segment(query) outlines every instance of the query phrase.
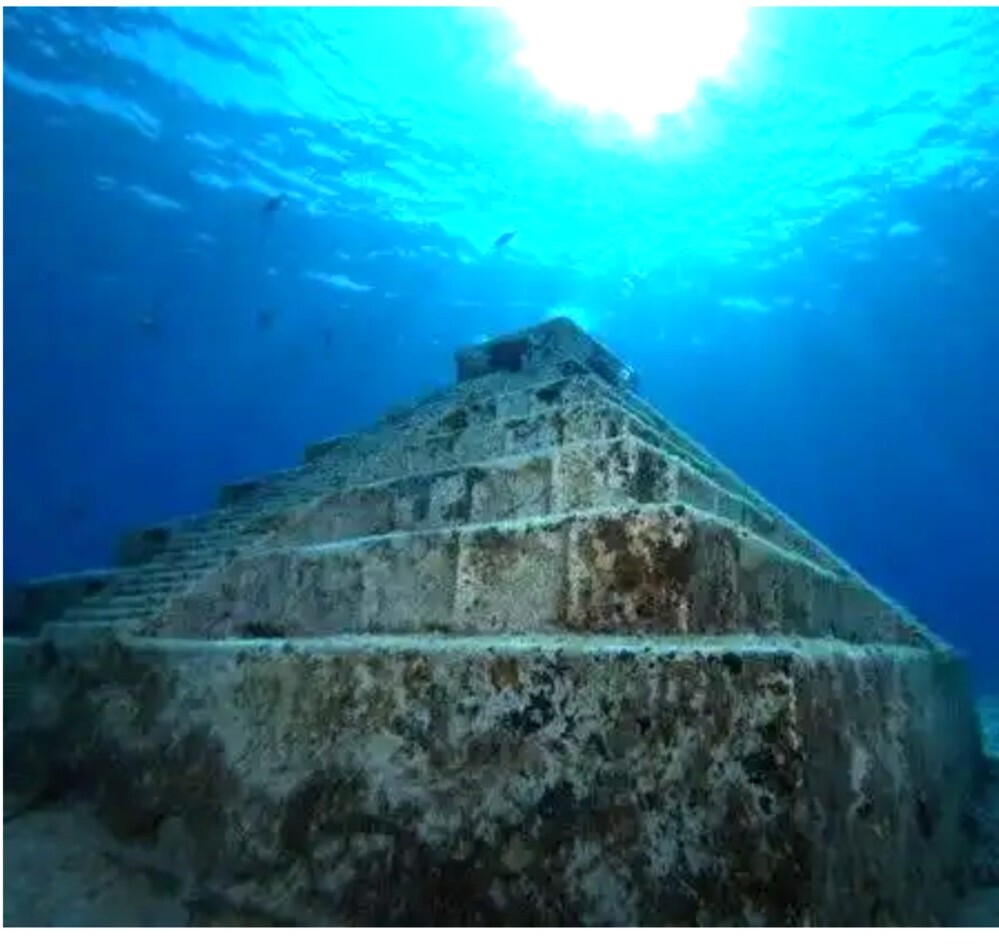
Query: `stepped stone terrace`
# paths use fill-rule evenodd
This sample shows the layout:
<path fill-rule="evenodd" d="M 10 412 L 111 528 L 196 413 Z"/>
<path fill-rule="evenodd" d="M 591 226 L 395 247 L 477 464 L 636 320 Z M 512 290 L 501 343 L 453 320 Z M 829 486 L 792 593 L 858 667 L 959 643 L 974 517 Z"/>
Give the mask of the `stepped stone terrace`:
<path fill-rule="evenodd" d="M 298 467 L 223 487 L 214 512 L 125 534 L 117 568 L 8 588 L 5 597 L 5 802 L 12 806 L 73 794 L 93 803 L 106 826 L 190 889 L 191 908 L 210 898 L 232 918 L 301 924 L 821 924 L 942 923 L 967 882 L 967 811 L 983 769 L 980 737 L 962 663 L 950 649 L 640 398 L 634 372 L 565 319 L 458 351 L 457 382 L 357 433 L 312 444 Z"/>

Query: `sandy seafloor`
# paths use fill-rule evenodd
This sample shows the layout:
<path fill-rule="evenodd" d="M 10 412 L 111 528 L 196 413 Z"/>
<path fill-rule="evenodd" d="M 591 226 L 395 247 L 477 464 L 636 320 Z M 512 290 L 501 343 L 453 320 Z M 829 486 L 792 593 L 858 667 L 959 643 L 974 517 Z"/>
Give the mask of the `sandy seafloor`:
<path fill-rule="evenodd" d="M 192 899 L 170 874 L 142 848 L 117 842 L 100 826 L 88 809 L 82 806 L 51 806 L 12 816 L 5 801 L 3 896 L 4 926 L 161 926 L 224 925 L 256 923 L 251 917 L 203 897 Z M 993 841 L 978 854 L 997 883 L 978 888 L 967 897 L 955 923 L 960 926 L 999 926 L 999 789 L 995 789 L 988 817 Z M 980 699 L 979 708 L 987 749 L 999 766 L 999 695 Z"/>

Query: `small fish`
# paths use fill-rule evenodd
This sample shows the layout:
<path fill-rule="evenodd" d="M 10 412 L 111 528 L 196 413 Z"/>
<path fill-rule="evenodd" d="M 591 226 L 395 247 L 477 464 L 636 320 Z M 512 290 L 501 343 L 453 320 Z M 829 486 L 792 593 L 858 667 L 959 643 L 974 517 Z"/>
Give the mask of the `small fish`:
<path fill-rule="evenodd" d="M 324 348 L 328 351 L 332 348 L 333 342 L 333 333 L 331 329 L 326 329 L 323 333 L 323 342 Z"/>
<path fill-rule="evenodd" d="M 271 307 L 258 309 L 256 316 L 256 322 L 258 327 L 265 330 L 272 326 L 276 317 L 276 310 Z"/>
<path fill-rule="evenodd" d="M 284 206 L 287 201 L 286 195 L 281 193 L 267 199 L 262 208 L 262 213 L 266 215 L 273 215 Z"/>
<path fill-rule="evenodd" d="M 493 247 L 495 249 L 499 249 L 510 243 L 517 234 L 517 230 L 513 230 L 502 233 L 494 242 Z"/>

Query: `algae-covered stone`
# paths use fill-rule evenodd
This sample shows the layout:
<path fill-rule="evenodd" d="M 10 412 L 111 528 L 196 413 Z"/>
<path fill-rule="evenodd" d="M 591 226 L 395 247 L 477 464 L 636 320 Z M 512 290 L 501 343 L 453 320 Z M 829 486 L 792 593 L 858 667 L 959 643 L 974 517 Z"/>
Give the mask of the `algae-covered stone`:
<path fill-rule="evenodd" d="M 459 383 L 401 408 L 366 430 L 309 447 L 303 466 L 226 487 L 214 512 L 130 534 L 121 566 L 82 596 L 80 580 L 11 596 L 24 637 L 5 640 L 5 785 L 19 813 L 69 795 L 92 805 L 107 830 L 176 887 L 193 923 L 356 924 L 930 924 L 950 921 L 963 888 L 989 871 L 972 842 L 989 828 L 981 741 L 962 665 L 949 648 L 636 396 L 632 373 L 564 318 L 458 353 Z"/>

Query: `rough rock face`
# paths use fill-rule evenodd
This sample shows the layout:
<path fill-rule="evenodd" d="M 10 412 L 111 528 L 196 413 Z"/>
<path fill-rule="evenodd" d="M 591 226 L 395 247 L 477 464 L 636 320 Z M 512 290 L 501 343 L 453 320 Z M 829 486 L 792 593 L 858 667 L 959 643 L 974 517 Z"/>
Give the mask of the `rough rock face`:
<path fill-rule="evenodd" d="M 115 835 L 141 840 L 193 895 L 226 902 L 228 910 L 288 923 L 633 924 L 862 924 L 947 922 L 970 876 L 970 814 L 984 773 L 980 737 L 961 662 L 947 647 L 638 399 L 632 372 L 566 321 L 557 321 L 458 354 L 459 382 L 359 434 L 310 446 L 302 467 L 224 489 L 216 513 L 127 535 L 123 563 L 102 590 L 5 646 L 5 789 L 29 799 L 74 792 L 92 800 Z"/>

